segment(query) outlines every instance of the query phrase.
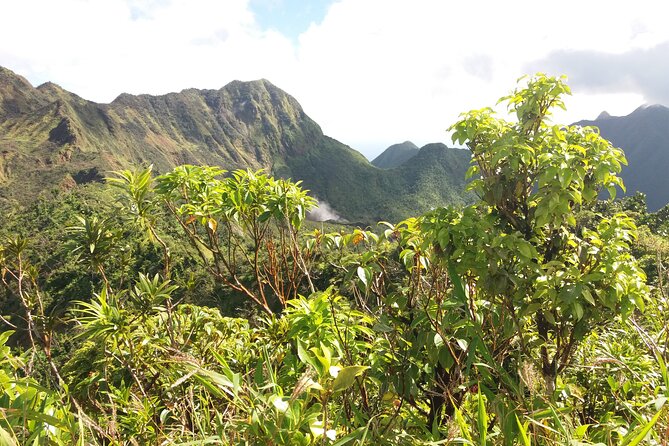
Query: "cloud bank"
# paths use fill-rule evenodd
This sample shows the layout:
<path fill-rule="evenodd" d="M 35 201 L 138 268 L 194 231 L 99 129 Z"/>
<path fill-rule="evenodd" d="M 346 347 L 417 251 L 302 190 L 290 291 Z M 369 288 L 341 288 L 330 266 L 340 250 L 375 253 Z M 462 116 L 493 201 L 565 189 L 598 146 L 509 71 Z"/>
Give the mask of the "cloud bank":
<path fill-rule="evenodd" d="M 639 48 L 617 54 L 606 53 L 595 51 L 556 51 L 550 54 L 543 60 L 533 64 L 531 68 L 544 67 L 555 72 L 569 72 L 572 88 L 595 93 L 629 92 L 642 94 L 647 102 L 669 105 L 669 41 L 647 49 Z"/>

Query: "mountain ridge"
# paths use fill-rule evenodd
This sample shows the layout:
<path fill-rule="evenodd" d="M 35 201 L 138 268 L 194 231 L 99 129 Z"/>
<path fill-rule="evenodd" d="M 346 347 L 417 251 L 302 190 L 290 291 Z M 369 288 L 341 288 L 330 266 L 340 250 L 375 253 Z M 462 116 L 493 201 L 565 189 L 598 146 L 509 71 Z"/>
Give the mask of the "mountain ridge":
<path fill-rule="evenodd" d="M 653 105 L 642 105 L 626 116 L 600 115 L 597 119 L 577 121 L 576 125 L 589 125 L 598 127 L 602 136 L 612 142 L 614 146 L 622 148 L 625 152 L 628 162 L 628 166 L 624 167 L 621 176 L 627 189 L 627 195 L 632 195 L 637 191 L 645 193 L 649 210 L 654 211 L 669 203 L 669 177 L 665 174 L 669 168 L 669 108 L 663 105 L 655 104 Z"/>
<path fill-rule="evenodd" d="M 180 164 L 211 164 L 230 170 L 239 168 L 266 169 L 272 174 L 304 181 L 304 186 L 350 221 L 372 222 L 377 219 L 399 219 L 446 203 L 465 203 L 463 156 L 440 156 L 438 162 L 455 162 L 461 171 L 452 179 L 428 179 L 411 168 L 391 173 L 375 168 L 358 152 L 323 133 L 319 125 L 307 116 L 296 99 L 264 79 L 248 82 L 234 81 L 217 90 L 184 89 L 180 92 L 156 96 L 123 93 L 107 104 L 99 104 L 82 98 L 49 81 L 35 88 L 22 77 L 4 68 L 0 76 L 0 199 L 17 201 L 22 196 L 33 196 L 52 187 L 68 188 L 80 182 L 100 181 L 106 172 L 136 166 L 153 164 L 157 172 L 164 172 Z M 429 191 L 430 203 L 409 193 L 416 181 L 448 187 L 441 191 Z M 459 150 L 442 147 L 441 151 Z"/>

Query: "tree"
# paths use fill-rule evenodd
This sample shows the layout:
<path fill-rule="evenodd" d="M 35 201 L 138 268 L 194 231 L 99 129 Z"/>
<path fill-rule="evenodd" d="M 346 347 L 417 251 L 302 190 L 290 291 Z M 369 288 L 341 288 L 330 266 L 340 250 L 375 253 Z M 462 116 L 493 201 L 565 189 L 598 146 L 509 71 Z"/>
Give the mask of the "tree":
<path fill-rule="evenodd" d="M 550 125 L 551 109 L 564 106 L 561 97 L 570 92 L 563 79 L 539 74 L 503 100 L 518 120 L 510 121 L 500 118 L 489 108 L 467 112 L 452 127 L 454 141 L 467 146 L 472 154 L 469 188 L 478 194 L 480 202 L 463 209 L 443 208 L 388 228 L 384 238 L 399 241 L 400 259 L 410 274 L 402 287 L 386 289 L 383 310 L 392 321 L 404 348 L 400 355 L 404 361 L 393 379 L 399 396 L 412 405 L 423 399 L 428 425 L 433 429 L 448 417 L 458 417 L 458 408 L 475 398 L 486 400 L 485 407 L 494 408 L 496 421 L 504 433 L 505 444 L 511 444 L 521 428 L 517 418 L 559 405 L 558 378 L 568 367 L 585 336 L 644 306 L 645 276 L 630 253 L 630 244 L 637 235 L 633 220 L 624 214 L 596 215 L 586 224 L 576 218 L 581 209 L 591 208 L 604 188 L 615 196 L 615 187 L 624 187 L 617 174 L 626 161 L 622 152 L 600 137 L 596 128 Z M 366 283 L 379 283 L 390 267 L 384 260 L 379 268 L 364 267 Z M 540 436 L 552 436 L 546 430 Z"/>
<path fill-rule="evenodd" d="M 472 165 L 467 175 L 474 178 L 468 187 L 480 196 L 480 202 L 461 211 L 450 209 L 437 210 L 421 218 L 419 226 L 423 234 L 423 251 L 434 250 L 433 260 L 446 266 L 452 283 L 451 298 L 461 301 L 467 310 L 463 313 L 479 334 L 461 355 L 485 355 L 500 361 L 502 368 L 493 367 L 491 383 L 509 384 L 517 390 L 523 386 L 521 369 L 529 366 L 540 372 L 545 384 L 544 395 L 552 401 L 558 375 L 570 364 L 575 350 L 586 334 L 620 316 L 626 317 L 636 308 L 643 310 L 646 287 L 644 274 L 628 251 L 635 236 L 635 223 L 623 213 L 599 218 L 594 227 L 583 227 L 576 222 L 576 213 L 596 201 L 601 189 L 606 189 L 615 197 L 615 186 L 623 188 L 622 180 L 617 175 L 626 162 L 623 152 L 601 137 L 596 128 L 552 125 L 549 120 L 554 107 L 564 108 L 562 96 L 571 92 L 563 79 L 539 74 L 527 80 L 527 84 L 501 100 L 518 119 L 514 122 L 500 118 L 489 108 L 467 112 L 451 127 L 454 142 L 466 145 L 472 153 Z"/>
<path fill-rule="evenodd" d="M 228 172 L 214 167 L 182 165 L 156 179 L 154 188 L 150 168 L 135 172 L 127 171 L 116 172 L 111 182 L 125 191 L 129 210 L 141 227 L 149 230 L 150 237 L 161 244 L 164 254 L 164 276 L 169 277 L 170 251 L 155 228 L 157 206 L 162 203 L 175 220 L 205 268 L 215 280 L 246 296 L 267 313 L 285 307 L 287 301 L 296 298 L 306 282 L 309 291 L 315 291 L 309 275 L 308 252 L 303 252 L 298 240 L 298 232 L 308 212 L 316 203 L 298 183 L 269 177 L 261 171 L 240 170 L 233 172 L 226 178 L 221 178 Z"/>

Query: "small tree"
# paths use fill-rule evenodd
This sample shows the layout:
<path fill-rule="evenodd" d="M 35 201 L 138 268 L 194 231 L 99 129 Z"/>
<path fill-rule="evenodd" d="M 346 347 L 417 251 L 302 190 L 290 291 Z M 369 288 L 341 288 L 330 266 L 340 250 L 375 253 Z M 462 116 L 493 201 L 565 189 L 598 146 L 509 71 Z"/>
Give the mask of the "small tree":
<path fill-rule="evenodd" d="M 579 211 L 594 204 L 603 188 L 615 196 L 615 186 L 624 187 L 617 174 L 626 162 L 622 151 L 601 137 L 596 128 L 550 125 L 549 118 L 553 107 L 564 107 L 561 97 L 570 92 L 563 79 L 540 74 L 528 80 L 526 85 L 503 99 L 518 121 L 501 119 L 489 108 L 467 112 L 452 127 L 454 141 L 467 146 L 472 154 L 469 188 L 477 193 L 481 202 L 461 210 L 446 208 L 401 223 L 395 228 L 400 238 L 402 260 L 411 273 L 409 292 L 398 301 L 404 320 L 411 322 L 410 340 L 416 364 L 423 370 L 424 354 L 433 359 L 433 385 L 425 389 L 430 398 L 429 423 L 439 420 L 443 411 L 451 415 L 476 383 L 495 408 L 505 432 L 517 431 L 517 410 L 536 410 L 555 400 L 557 379 L 571 361 L 580 342 L 591 331 L 644 307 L 645 276 L 628 250 L 637 232 L 633 221 L 622 213 L 607 218 L 597 216 L 589 227 L 576 219 Z M 533 374 L 541 376 L 543 385 L 529 379 Z M 541 399 L 526 398 L 537 390 Z"/>
<path fill-rule="evenodd" d="M 111 184 L 119 186 L 126 192 L 130 210 L 141 227 L 147 228 L 150 236 L 161 244 L 164 253 L 165 277 L 169 276 L 170 255 L 168 247 L 156 231 L 156 212 L 159 204 L 164 204 L 179 226 L 206 269 L 216 280 L 249 298 L 268 314 L 278 307 L 283 308 L 288 300 L 296 298 L 305 281 L 310 292 L 315 291 L 309 275 L 308 253 L 304 252 L 298 241 L 298 233 L 308 211 L 316 203 L 298 183 L 269 177 L 261 171 L 239 170 L 224 178 L 226 171 L 213 167 L 183 165 L 155 179 L 154 189 L 150 168 L 135 172 L 127 171 L 116 172 Z"/>
<path fill-rule="evenodd" d="M 620 315 L 627 316 L 636 307 L 643 309 L 643 296 L 646 291 L 644 274 L 629 253 L 629 244 L 635 236 L 635 223 L 623 214 L 601 219 L 595 228 L 578 227 L 575 215 L 581 208 L 593 204 L 603 187 L 614 197 L 618 186 L 624 189 L 622 181 L 617 175 L 626 161 L 622 150 L 615 148 L 592 127 L 550 125 L 549 118 L 554 107 L 565 108 L 561 96 L 571 93 L 563 79 L 539 75 L 527 81 L 527 86 L 501 99 L 517 117 L 517 122 L 508 122 L 495 116 L 491 109 L 471 111 L 452 127 L 454 141 L 466 145 L 472 153 L 472 165 L 467 176 L 479 176 L 469 184 L 482 200 L 478 207 L 478 218 L 466 222 L 483 230 L 476 236 L 458 234 L 444 226 L 437 231 L 437 241 L 457 272 L 476 279 L 476 285 L 470 289 L 508 310 L 508 328 L 518 337 L 519 347 L 526 358 L 536 358 L 535 351 L 539 351 L 538 364 L 549 391 L 553 391 L 557 375 L 569 364 L 576 345 L 590 330 Z M 455 226 L 467 221 L 460 219 Z"/>

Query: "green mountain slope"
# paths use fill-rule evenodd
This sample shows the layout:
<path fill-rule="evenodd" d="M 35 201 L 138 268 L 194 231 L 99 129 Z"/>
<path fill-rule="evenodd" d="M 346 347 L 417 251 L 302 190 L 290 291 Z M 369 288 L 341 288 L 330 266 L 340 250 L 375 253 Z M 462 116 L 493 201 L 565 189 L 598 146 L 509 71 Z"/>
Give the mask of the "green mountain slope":
<path fill-rule="evenodd" d="M 396 220 L 434 206 L 463 201 L 464 174 L 468 158 L 460 150 L 441 147 L 440 154 L 430 161 L 443 164 L 435 166 L 418 163 L 402 169 L 385 171 L 372 166 L 360 153 L 323 134 L 319 126 L 307 116 L 294 98 L 265 80 L 246 82 L 234 81 L 219 90 L 187 90 L 160 96 L 122 94 L 109 104 L 100 104 L 85 100 L 49 82 L 34 88 L 25 79 L 4 68 L 0 72 L 0 201 L 21 201 L 55 187 L 70 188 L 77 184 L 100 180 L 111 170 L 153 163 L 159 173 L 183 163 L 217 165 L 229 170 L 238 168 L 267 169 L 273 174 L 300 180 L 320 199 L 328 202 L 337 212 L 348 220 L 368 223 L 378 219 Z M 452 178 L 435 178 L 437 172 L 453 174 Z"/>
<path fill-rule="evenodd" d="M 293 172 L 320 198 L 324 196 L 333 207 L 350 220 L 365 222 L 384 220 L 398 220 L 446 204 L 463 204 L 472 200 L 471 196 L 463 192 L 466 184 L 464 175 L 469 165 L 470 155 L 468 151 L 450 148 L 442 144 L 431 144 L 424 147 L 411 161 L 393 169 L 385 170 L 374 168 L 357 151 L 342 152 L 336 141 L 331 140 L 331 144 L 320 146 L 300 157 L 290 157 L 287 161 Z"/>
<path fill-rule="evenodd" d="M 579 121 L 578 125 L 591 125 L 599 127 L 602 136 L 624 150 L 629 164 L 623 170 L 621 175 L 626 186 L 628 195 L 632 195 L 637 191 L 647 194 L 647 203 L 650 210 L 654 211 L 669 203 L 669 143 L 669 108 L 661 105 L 641 106 L 627 116 L 613 117 L 604 112 L 595 121 Z"/>
<path fill-rule="evenodd" d="M 390 169 L 399 166 L 408 160 L 412 158 L 418 153 L 419 149 L 415 144 L 410 141 L 404 141 L 406 142 L 392 145 L 389 147 L 371 162 L 371 164 L 377 167 L 385 169 Z"/>

